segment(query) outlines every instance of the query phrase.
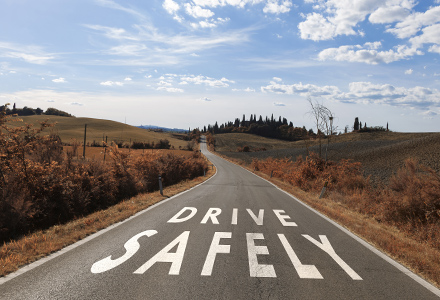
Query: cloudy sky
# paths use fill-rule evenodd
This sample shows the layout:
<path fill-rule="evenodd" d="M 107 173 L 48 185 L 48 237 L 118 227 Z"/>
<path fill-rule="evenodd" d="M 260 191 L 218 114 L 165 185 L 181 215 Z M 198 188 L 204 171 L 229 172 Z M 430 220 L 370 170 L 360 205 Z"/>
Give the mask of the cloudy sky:
<path fill-rule="evenodd" d="M 397 131 L 440 131 L 440 0 L 154 0 L 74 0 L 0 0 L 0 103 L 17 103 L 17 107 L 55 107 L 81 117 L 110 119 L 134 125 L 149 124 L 170 127 L 185 128 L 229 121 L 246 114 L 283 116 L 298 126 L 313 127 L 308 114 L 308 97 L 328 107 L 336 115 L 336 123 L 341 130 L 347 125 L 352 128 L 355 116 L 370 126 L 385 126 L 388 121 L 391 129 Z"/>

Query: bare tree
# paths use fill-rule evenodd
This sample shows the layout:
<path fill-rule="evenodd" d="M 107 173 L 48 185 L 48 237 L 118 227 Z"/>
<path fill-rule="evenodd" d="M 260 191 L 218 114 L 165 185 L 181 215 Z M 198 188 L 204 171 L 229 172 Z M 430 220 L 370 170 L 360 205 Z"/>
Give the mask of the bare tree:
<path fill-rule="evenodd" d="M 333 124 L 334 116 L 332 112 L 328 108 L 316 101 L 312 101 L 310 95 L 307 99 L 311 107 L 311 109 L 308 113 L 314 120 L 315 125 L 317 130 L 317 134 L 319 141 L 319 157 L 322 158 L 322 138 L 325 134 L 328 138 L 327 142 L 326 155 L 326 161 L 327 159 L 327 152 L 328 146 L 330 142 L 330 137 L 334 131 Z"/>

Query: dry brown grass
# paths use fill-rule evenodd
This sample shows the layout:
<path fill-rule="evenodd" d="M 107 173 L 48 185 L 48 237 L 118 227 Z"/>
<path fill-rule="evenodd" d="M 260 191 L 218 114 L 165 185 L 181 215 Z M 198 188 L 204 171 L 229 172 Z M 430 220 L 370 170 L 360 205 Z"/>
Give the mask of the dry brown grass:
<path fill-rule="evenodd" d="M 76 140 L 82 143 L 84 139 L 84 125 L 87 124 L 87 143 L 93 143 L 94 141 L 98 143 L 102 142 L 104 136 L 108 136 L 108 144 L 112 141 L 120 141 L 127 143 L 136 141 L 141 142 L 153 142 L 157 144 L 161 139 L 165 139 L 169 140 L 170 144 L 177 149 L 186 147 L 187 141 L 182 140 L 179 135 L 165 132 L 157 132 L 140 128 L 114 121 L 108 120 L 89 118 L 79 118 L 44 115 L 36 115 L 32 116 L 19 117 L 23 120 L 22 124 L 18 123 L 12 123 L 8 126 L 21 126 L 24 124 L 32 124 L 36 127 L 42 121 L 49 120 L 49 123 L 56 123 L 54 127 L 43 132 L 47 134 L 52 131 L 60 137 L 63 143 L 71 143 L 72 140 Z"/>
<path fill-rule="evenodd" d="M 138 157 L 144 154 L 170 154 L 182 156 L 189 157 L 193 155 L 193 151 L 183 150 L 158 149 L 136 149 L 120 148 L 117 150 L 124 154 L 128 154 L 134 158 Z M 98 160 L 100 161 L 104 160 L 104 153 L 106 153 L 106 161 L 109 161 L 109 149 L 105 150 L 105 148 L 101 147 L 92 147 L 86 146 L 85 156 L 87 160 Z M 77 147 L 75 158 L 78 160 L 82 159 L 83 151 L 83 146 Z M 63 146 L 64 153 L 72 153 L 74 146 Z"/>
<path fill-rule="evenodd" d="M 157 192 L 139 195 L 115 205 L 107 209 L 96 212 L 63 225 L 57 225 L 43 231 L 38 231 L 21 239 L 5 243 L 0 248 L 0 277 L 4 276 L 17 270 L 21 267 L 59 250 L 98 231 L 118 222 L 122 221 L 154 204 L 193 187 L 201 183 L 215 174 L 216 168 L 209 168 L 205 177 L 199 177 L 164 188 L 164 197 Z"/>

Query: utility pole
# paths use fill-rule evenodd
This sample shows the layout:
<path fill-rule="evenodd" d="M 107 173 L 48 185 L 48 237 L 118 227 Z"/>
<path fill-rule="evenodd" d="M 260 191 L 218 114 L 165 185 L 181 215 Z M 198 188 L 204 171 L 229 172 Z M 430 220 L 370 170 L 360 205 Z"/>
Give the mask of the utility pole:
<path fill-rule="evenodd" d="M 83 159 L 85 159 L 85 155 L 86 143 L 86 136 L 87 128 L 87 124 L 85 124 L 84 134 L 84 138 L 83 153 Z"/>

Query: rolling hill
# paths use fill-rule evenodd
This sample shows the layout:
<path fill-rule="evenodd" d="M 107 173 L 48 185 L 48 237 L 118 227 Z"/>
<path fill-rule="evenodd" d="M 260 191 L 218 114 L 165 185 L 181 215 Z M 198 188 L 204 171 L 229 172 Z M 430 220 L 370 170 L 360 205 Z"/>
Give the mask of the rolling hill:
<path fill-rule="evenodd" d="M 89 118 L 78 118 L 44 115 L 28 116 L 20 117 L 24 122 L 10 122 L 11 126 L 21 126 L 26 123 L 38 125 L 40 121 L 49 120 L 49 124 L 54 122 L 55 126 L 46 130 L 46 132 L 52 131 L 59 135 L 61 139 L 64 143 L 70 143 L 73 139 L 82 142 L 84 139 L 84 128 L 87 123 L 87 143 L 97 142 L 101 142 L 106 135 L 108 138 L 108 142 L 113 141 L 118 141 L 127 142 L 132 141 L 156 143 L 163 139 L 169 140 L 170 144 L 176 148 L 187 146 L 187 141 L 182 140 L 184 135 L 165 132 L 157 132 L 150 130 L 143 129 L 133 126 L 109 120 Z"/>

